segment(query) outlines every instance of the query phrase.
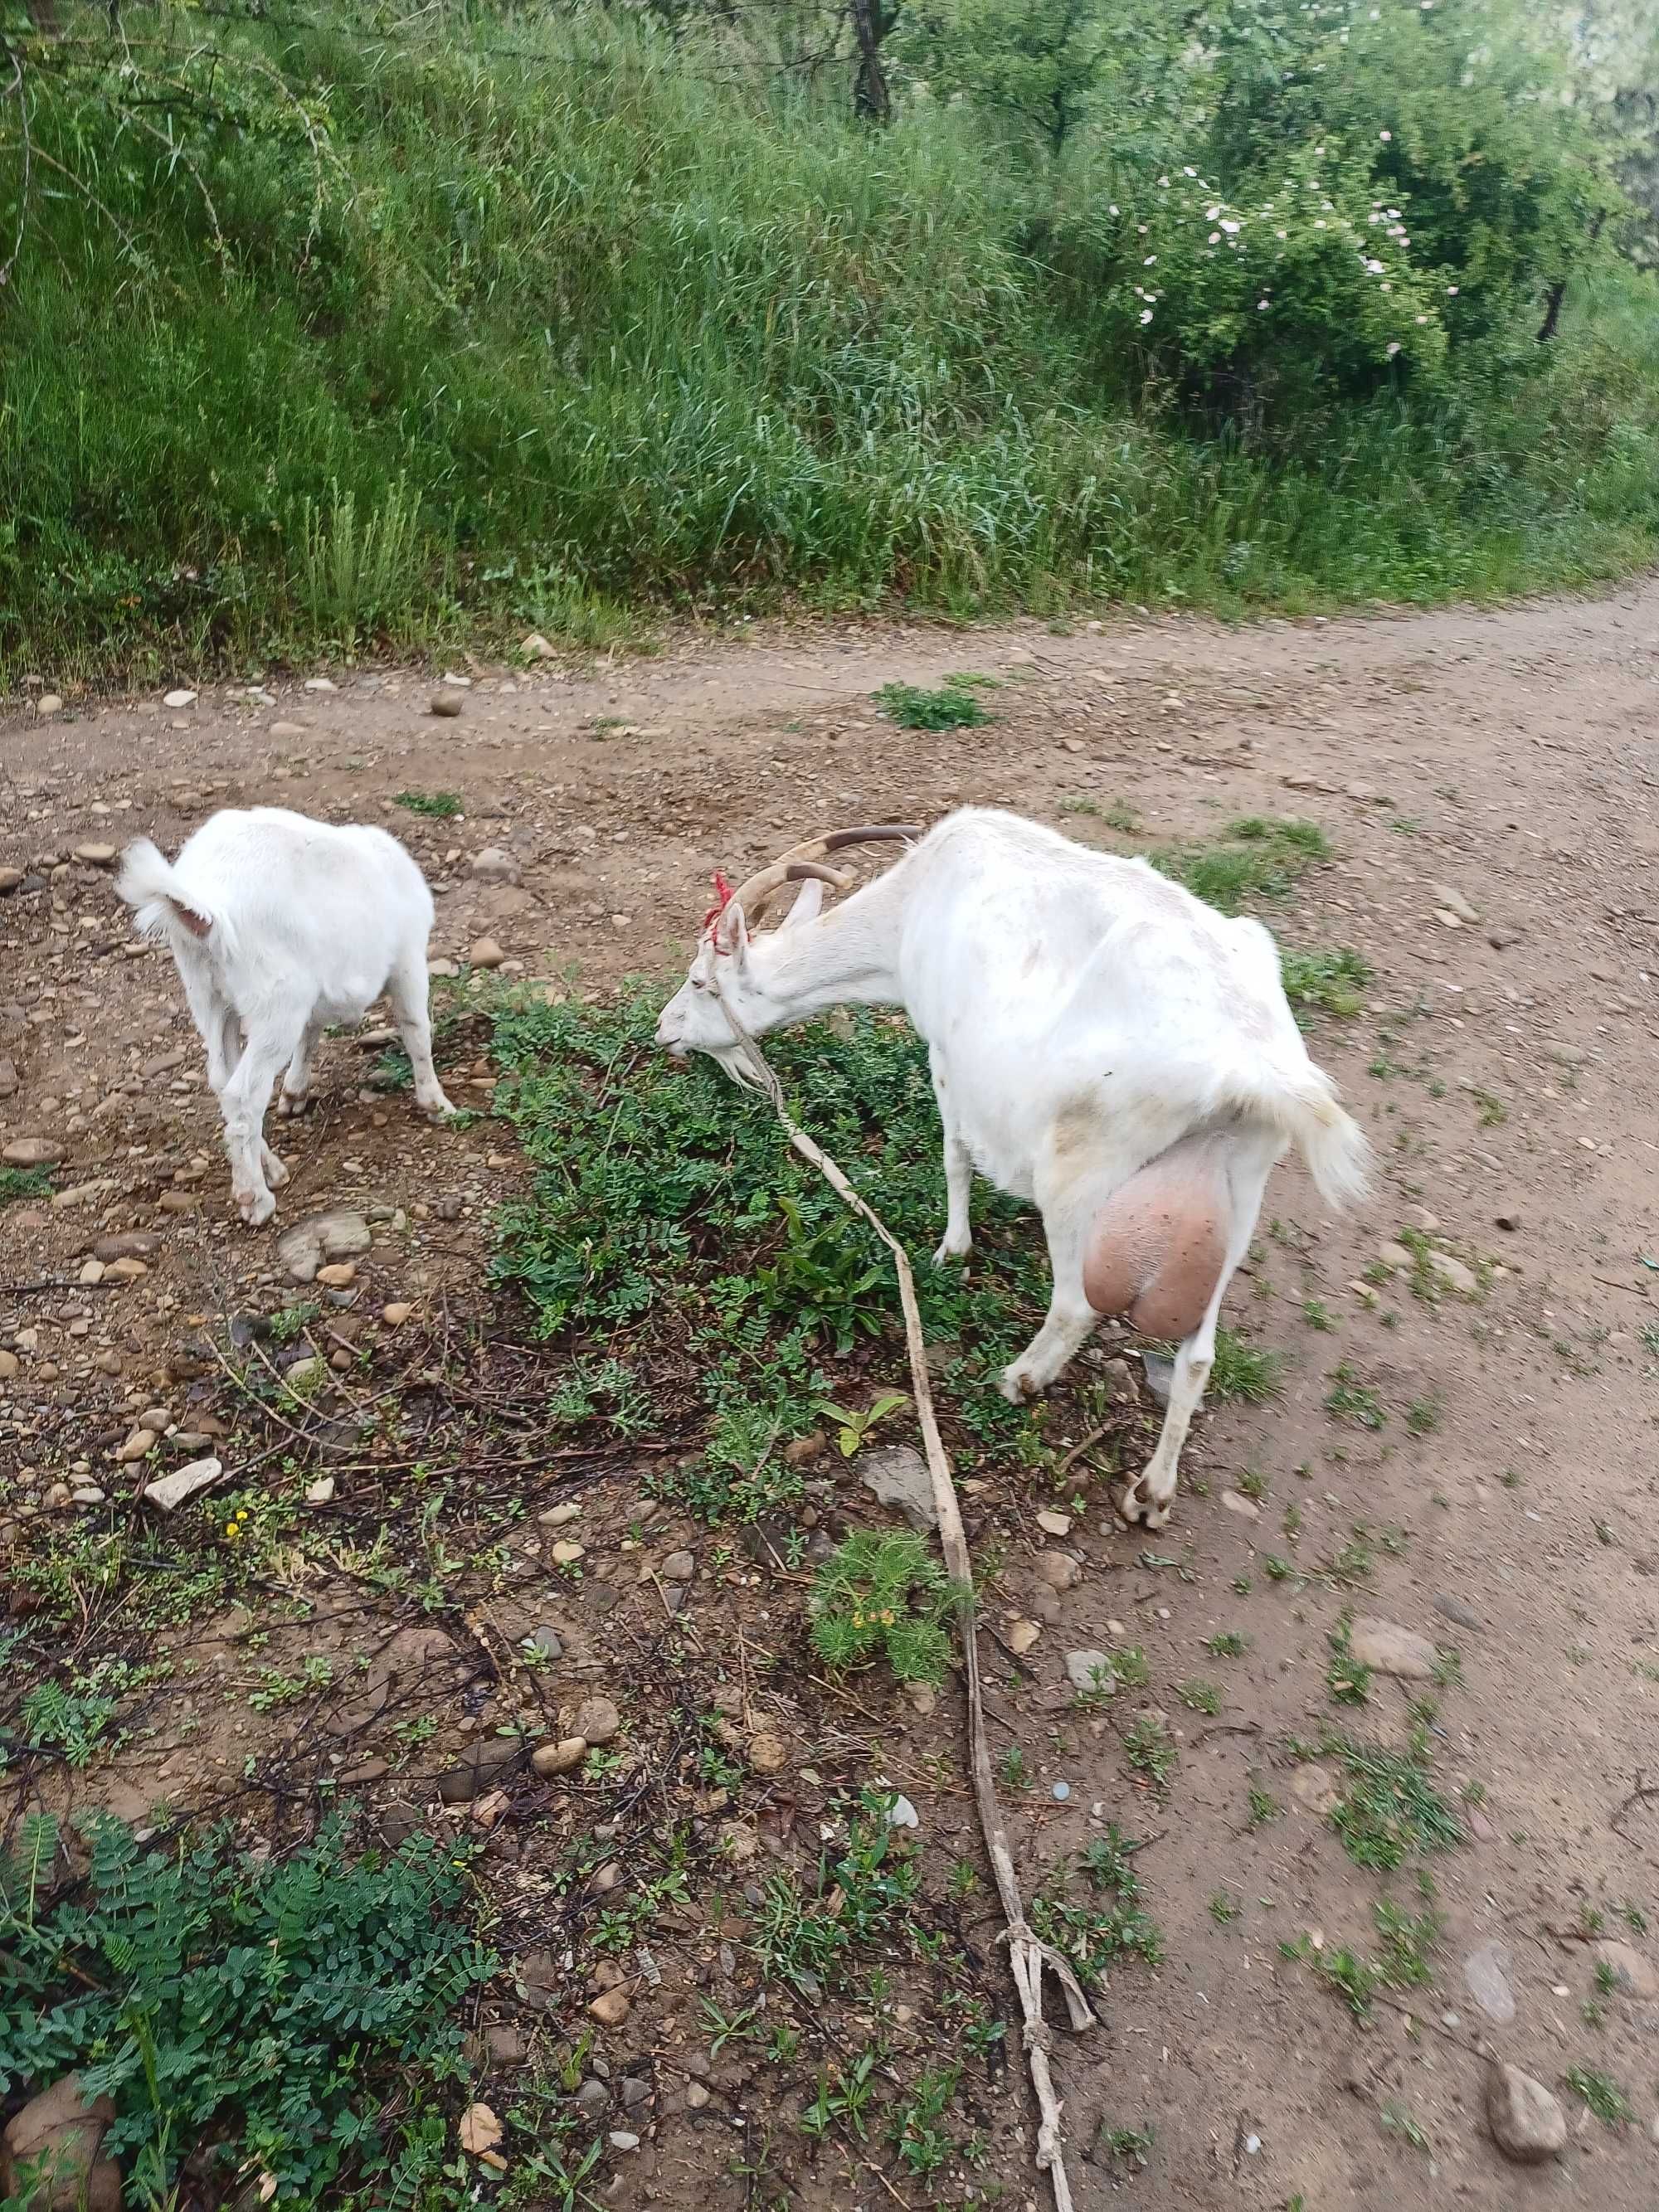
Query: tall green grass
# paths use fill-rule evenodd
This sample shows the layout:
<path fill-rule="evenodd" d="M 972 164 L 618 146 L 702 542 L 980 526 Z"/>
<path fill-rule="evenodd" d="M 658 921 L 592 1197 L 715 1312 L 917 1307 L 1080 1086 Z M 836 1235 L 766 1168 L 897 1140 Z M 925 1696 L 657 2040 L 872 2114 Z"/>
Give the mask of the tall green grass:
<path fill-rule="evenodd" d="M 848 609 L 899 599 L 955 614 L 1121 599 L 1234 610 L 1486 594 L 1609 577 L 1650 558 L 1659 538 L 1659 298 L 1646 278 L 1575 302 L 1559 348 L 1431 406 L 1393 398 L 1312 418 L 1273 450 L 1201 437 L 1129 392 L 1036 249 L 1037 183 L 944 103 L 920 103 L 884 133 L 853 125 L 842 102 L 622 26 L 473 15 L 379 37 L 357 22 L 215 24 L 221 75 L 247 110 L 237 130 L 198 122 L 187 141 L 197 175 L 111 118 L 81 76 L 34 73 L 35 180 L 25 254 L 0 302 L 0 678 L 32 667 L 79 673 L 432 643 L 480 625 L 606 640 L 643 609 L 756 610 L 788 598 Z M 121 18 L 136 50 L 181 75 L 191 19 L 130 9 Z M 43 161 L 94 180 L 101 213 Z M 0 204 L 17 181 L 16 151 L 0 146 Z"/>

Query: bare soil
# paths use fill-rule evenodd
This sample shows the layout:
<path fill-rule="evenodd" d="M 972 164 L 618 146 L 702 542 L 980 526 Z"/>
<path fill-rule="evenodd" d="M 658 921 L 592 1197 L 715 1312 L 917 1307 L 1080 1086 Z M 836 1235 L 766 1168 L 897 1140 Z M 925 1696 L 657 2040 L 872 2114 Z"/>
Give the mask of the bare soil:
<path fill-rule="evenodd" d="M 681 961 L 717 866 L 736 874 L 782 842 L 854 818 L 922 820 L 963 801 L 1008 805 L 1122 849 L 1295 813 L 1325 830 L 1335 854 L 1273 915 L 1289 943 L 1364 953 L 1375 980 L 1314 1042 L 1377 1143 L 1384 1174 L 1357 1219 L 1324 1219 L 1299 1172 L 1272 1185 L 1230 1318 L 1287 1358 L 1275 1401 L 1216 1408 L 1191 1443 L 1175 1519 L 1151 1544 L 1095 1498 L 1063 1539 L 1044 1537 L 1014 1470 L 973 1502 L 970 1527 L 1000 1550 L 998 1723 L 1031 1777 L 1011 1819 L 1032 1878 L 1110 1821 L 1149 1841 L 1135 1862 L 1165 1963 L 1115 1972 L 1094 2033 L 1055 2022 L 1078 2203 L 1195 2208 L 1507 2207 L 1571 2198 L 1622 2212 L 1659 2203 L 1659 2004 L 1599 1987 L 1594 1941 L 1618 1939 L 1659 1973 L 1659 586 L 1502 612 L 1271 624 L 769 630 L 650 659 L 531 672 L 472 666 L 454 719 L 428 712 L 434 681 L 413 672 L 273 686 L 268 704 L 225 688 L 177 710 L 149 697 L 0 724 L 0 1141 L 56 1140 L 58 1198 L 0 1210 L 0 1560 L 144 1530 L 136 1471 L 111 1455 L 153 1401 L 186 1434 L 224 1424 L 239 1484 L 313 1482 L 331 1468 L 332 1567 L 167 1632 L 88 1598 L 77 1626 L 54 1628 L 40 1664 L 118 1647 L 178 1663 L 132 1705 L 127 1741 L 81 1770 L 26 1758 L 13 1770 L 10 1817 L 27 1804 L 224 1810 L 278 1838 L 303 1827 L 320 1782 L 366 1793 L 383 1819 L 425 1817 L 437 1774 L 532 1705 L 553 1733 L 592 1690 L 616 1698 L 644 1755 L 607 1785 L 502 1778 L 510 1804 L 490 1831 L 501 1941 L 521 1970 L 478 2024 L 481 2094 L 509 2106 L 536 2037 L 572 2027 L 594 1988 L 561 1956 L 574 1907 L 551 1885 L 545 1838 L 625 1857 L 672 1787 L 718 1827 L 682 1717 L 693 1695 L 715 1699 L 737 1742 L 781 1736 L 745 1841 L 769 1861 L 815 1848 L 836 1780 L 880 1768 L 919 1811 L 932 1923 L 963 1943 L 984 1992 L 1012 2017 L 982 1888 L 964 1904 L 946 1884 L 957 1856 L 973 1856 L 955 1698 L 928 1715 L 877 1674 L 817 1680 L 793 1626 L 800 1578 L 659 1508 L 647 1450 L 551 1457 L 475 1609 L 424 1616 L 372 1572 L 374 1534 L 417 1519 L 406 1478 L 426 1431 L 534 1439 L 537 1395 L 552 1380 L 511 1306 L 483 1283 L 489 1212 L 526 1176 L 507 1131 L 427 1127 L 337 1039 L 321 1054 L 312 1116 L 267 1132 L 293 1170 L 270 1234 L 234 1220 L 216 1113 L 171 964 L 137 951 L 106 870 L 71 856 L 142 830 L 169 850 L 216 805 L 385 821 L 416 850 L 434 882 L 434 957 L 458 962 L 486 934 L 510 971 L 596 988 Z M 642 2137 L 611 2153 L 603 2199 L 848 2206 L 1042 2200 L 1018 2056 L 969 2068 L 952 2122 L 984 2131 L 987 2166 L 909 2179 L 877 2132 L 812 2152 L 794 2125 L 813 2081 L 738 2043 L 713 2057 L 702 1997 L 753 2002 L 744 1947 L 753 1874 L 706 1878 L 651 1939 L 662 1985 L 627 1963 L 631 2009 L 596 2048 L 649 2096 L 604 2124 Z M 1419 1907 L 1410 1867 L 1389 1885 L 1346 1856 L 1328 1808 L 1344 1778 L 1324 1731 L 1398 1746 L 1428 1698 L 1435 1781 L 1463 1839 L 1428 1861 L 1445 1928 L 1425 1990 L 1389 1990 L 1359 2019 L 1284 1942 L 1375 1956 L 1374 1900 Z M 325 1205 L 365 1209 L 374 1246 L 318 1326 L 319 1350 L 351 1348 L 327 1452 L 230 1391 L 220 1363 L 231 1319 L 299 1297 L 271 1236 Z M 1497 2151 L 1481 2117 L 1491 2050 L 1562 2097 L 1565 2160 L 1523 2170 Z M 1328 1638 L 1346 1611 L 1403 1626 L 1443 1654 L 1438 1682 L 1378 1676 L 1364 1704 L 1334 1704 Z M 999 678 L 993 721 L 958 731 L 901 731 L 872 695 L 886 682 Z M 1065 1654 L 1144 1648 L 1146 1692 L 1080 1709 Z M 939 2061 L 949 2032 L 901 1977 L 884 2029 L 896 2071 Z M 331 1693 L 273 1711 L 249 1709 L 263 1670 L 339 1657 Z M 1122 1738 L 1149 1707 L 1179 1740 L 1161 1795 L 1125 1762 Z M 1465 1986 L 1462 1961 L 1496 1942 L 1507 1951 L 1513 2020 L 1499 2021 Z M 93 1243 L 154 1235 L 146 1273 L 78 1280 Z M 457 1031 L 447 1082 L 485 1110 L 487 1030 Z M 1607 2125 L 1564 2085 L 1574 2069 L 1605 2074 L 1637 2117 Z M 828 1526 L 873 1513 L 853 1473 L 822 1468 Z M 349 1425 L 391 1397 L 405 1408 L 395 1463 Z M 528 1679 L 511 1648 L 538 1624 L 558 1633 L 564 1658 Z M 521 881 L 485 884 L 467 864 L 488 843 L 519 861 Z M 1051 1591 L 1033 1563 L 1059 1547 L 1081 1565 L 1073 1587 Z M 453 792 L 453 821 L 409 813 L 396 794 Z M 549 1564 L 560 1534 L 588 1547 L 580 1586 Z M 1110 2149 L 1111 2130 L 1152 2129 L 1145 2164 Z M 580 1524 L 540 1528 L 550 1498 L 580 1496 Z M 696 1555 L 683 1601 L 665 1595 L 670 1554 Z M 1182 1703 L 1176 1685 L 1212 1681 L 1213 1716 Z M 393 1726 L 437 1717 L 416 1757 Z M 1249 1638 L 1237 1657 L 1204 1648 L 1218 1632 Z"/>

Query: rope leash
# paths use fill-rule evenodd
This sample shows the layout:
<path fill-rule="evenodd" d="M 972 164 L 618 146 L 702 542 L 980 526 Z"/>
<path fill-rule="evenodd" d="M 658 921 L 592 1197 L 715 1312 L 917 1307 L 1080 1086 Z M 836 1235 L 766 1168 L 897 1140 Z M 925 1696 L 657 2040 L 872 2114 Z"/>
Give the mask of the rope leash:
<path fill-rule="evenodd" d="M 1056 2212 L 1074 2212 L 1065 2162 L 1060 2109 L 1050 2065 L 1050 2034 L 1042 2015 L 1042 1976 L 1045 1967 L 1054 1973 L 1063 1992 L 1072 2027 L 1080 2033 L 1096 2020 L 1068 1960 L 1037 1936 L 1026 1919 L 994 1778 L 985 1723 L 977 1644 L 972 1564 L 951 1467 L 938 1427 L 926 1359 L 926 1348 L 910 1262 L 902 1246 L 834 1160 L 796 1123 L 787 1107 L 779 1079 L 720 988 L 717 968 L 711 986 L 758 1085 L 766 1094 L 793 1147 L 821 1173 L 844 1203 L 870 1225 L 892 1255 L 900 1293 L 914 1395 L 933 1486 L 941 1547 L 947 1570 L 959 1590 L 968 1708 L 969 1762 L 979 1820 L 1006 1923 L 1004 1935 L 1023 2017 L 1023 2042 L 1040 2117 L 1036 2164 L 1050 2176 Z"/>

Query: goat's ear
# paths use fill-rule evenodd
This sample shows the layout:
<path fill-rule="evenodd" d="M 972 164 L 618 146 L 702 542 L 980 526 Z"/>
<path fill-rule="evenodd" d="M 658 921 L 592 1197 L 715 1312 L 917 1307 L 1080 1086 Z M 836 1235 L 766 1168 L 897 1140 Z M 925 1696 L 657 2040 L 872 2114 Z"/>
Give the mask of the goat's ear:
<path fill-rule="evenodd" d="M 823 906 L 825 886 L 820 878 L 811 878 L 805 882 L 783 924 L 784 927 L 793 927 L 816 919 Z"/>
<path fill-rule="evenodd" d="M 168 897 L 167 903 L 177 919 L 190 933 L 199 939 L 206 939 L 213 927 L 212 917 L 173 897 Z"/>
<path fill-rule="evenodd" d="M 714 942 L 717 952 L 729 955 L 739 964 L 746 958 L 749 943 L 749 934 L 745 918 L 741 906 L 733 899 L 723 908 L 714 923 Z"/>

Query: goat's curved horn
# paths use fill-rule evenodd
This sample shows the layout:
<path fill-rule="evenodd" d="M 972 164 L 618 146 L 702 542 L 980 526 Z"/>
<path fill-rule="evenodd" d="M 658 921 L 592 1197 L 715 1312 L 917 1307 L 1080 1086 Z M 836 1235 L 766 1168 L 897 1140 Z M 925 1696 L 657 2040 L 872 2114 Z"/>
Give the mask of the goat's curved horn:
<path fill-rule="evenodd" d="M 915 825 L 881 824 L 858 827 L 827 833 L 799 844 L 746 880 L 732 895 L 728 903 L 742 907 L 745 921 L 752 925 L 777 891 L 787 884 L 816 877 L 838 890 L 846 890 L 853 879 L 848 872 L 820 866 L 828 855 L 856 845 L 878 842 L 912 842 L 922 835 L 921 828 Z"/>

